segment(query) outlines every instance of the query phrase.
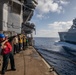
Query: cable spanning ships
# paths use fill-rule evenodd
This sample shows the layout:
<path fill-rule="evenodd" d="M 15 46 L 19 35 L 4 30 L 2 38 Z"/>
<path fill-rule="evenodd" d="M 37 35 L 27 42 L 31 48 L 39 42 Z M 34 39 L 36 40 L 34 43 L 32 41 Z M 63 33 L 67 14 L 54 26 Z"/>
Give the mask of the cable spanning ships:
<path fill-rule="evenodd" d="M 68 42 L 69 43 L 76 44 L 76 18 L 74 19 L 73 20 L 73 24 L 69 30 L 65 32 L 59 32 L 60 41 Z"/>

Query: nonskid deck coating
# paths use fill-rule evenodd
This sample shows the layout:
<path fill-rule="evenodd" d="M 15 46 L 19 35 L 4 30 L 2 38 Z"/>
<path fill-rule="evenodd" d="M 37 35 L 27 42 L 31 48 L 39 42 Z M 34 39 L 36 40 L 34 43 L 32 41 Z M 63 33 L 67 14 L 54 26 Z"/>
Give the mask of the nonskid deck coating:
<path fill-rule="evenodd" d="M 16 68 L 16 71 L 11 71 L 10 68 L 10 63 L 9 61 L 7 72 L 6 70 L 5 75 L 57 75 L 55 71 L 50 72 L 50 70 L 47 65 L 43 62 L 42 58 L 33 47 L 31 47 L 31 46 L 26 49 L 27 50 L 22 51 L 19 53 L 15 55 L 14 54 Z M 0 68 L 0 72 L 1 70 L 2 64 L 3 63 L 1 63 Z M 0 55 L 1 62 L 2 62 L 2 57 Z M 1 74 L 0 73 L 0 75 L 1 75 Z"/>

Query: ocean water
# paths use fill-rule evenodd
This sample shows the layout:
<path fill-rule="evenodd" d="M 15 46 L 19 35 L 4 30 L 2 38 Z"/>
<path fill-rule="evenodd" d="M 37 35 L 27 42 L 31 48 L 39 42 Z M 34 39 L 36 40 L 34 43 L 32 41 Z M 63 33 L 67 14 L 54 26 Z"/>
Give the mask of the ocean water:
<path fill-rule="evenodd" d="M 38 38 L 34 38 L 35 42 L 34 46 L 37 50 L 44 58 L 53 68 L 54 66 L 54 68 L 59 75 L 76 75 L 76 46 L 65 42 L 58 42 L 59 40 L 59 38 L 50 38 L 36 37 Z"/>

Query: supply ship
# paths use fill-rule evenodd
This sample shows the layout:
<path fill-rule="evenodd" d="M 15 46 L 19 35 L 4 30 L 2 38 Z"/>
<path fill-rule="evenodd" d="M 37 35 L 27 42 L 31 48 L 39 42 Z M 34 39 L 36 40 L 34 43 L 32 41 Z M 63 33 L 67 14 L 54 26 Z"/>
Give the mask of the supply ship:
<path fill-rule="evenodd" d="M 60 41 L 68 42 L 69 43 L 76 44 L 76 18 L 74 19 L 73 20 L 73 24 L 69 30 L 63 32 L 59 32 Z"/>

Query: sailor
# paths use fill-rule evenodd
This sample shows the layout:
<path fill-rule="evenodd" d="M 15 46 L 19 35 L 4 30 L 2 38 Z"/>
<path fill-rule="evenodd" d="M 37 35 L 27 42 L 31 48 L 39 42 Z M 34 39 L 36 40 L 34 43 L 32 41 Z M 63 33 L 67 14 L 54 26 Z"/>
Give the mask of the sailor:
<path fill-rule="evenodd" d="M 2 50 L 1 55 L 2 53 L 3 58 L 2 69 L 1 74 L 4 75 L 6 70 L 7 70 L 8 62 L 10 58 L 11 70 L 15 71 L 16 69 L 15 68 L 14 57 L 12 51 L 12 47 L 10 43 L 9 43 L 7 39 L 5 39 L 5 35 L 4 34 L 0 34 L 0 42 L 1 46 L 0 47 Z"/>
<path fill-rule="evenodd" d="M 23 39 L 21 33 L 19 36 L 19 49 L 20 51 L 23 50 Z"/>
<path fill-rule="evenodd" d="M 13 40 L 14 48 L 14 54 L 19 52 L 19 47 L 18 42 L 19 44 L 18 39 L 18 38 L 17 34 L 16 34 Z"/>
<path fill-rule="evenodd" d="M 23 35 L 23 50 L 25 50 L 26 46 L 26 37 L 27 36 Z"/>

